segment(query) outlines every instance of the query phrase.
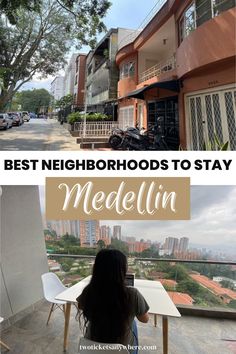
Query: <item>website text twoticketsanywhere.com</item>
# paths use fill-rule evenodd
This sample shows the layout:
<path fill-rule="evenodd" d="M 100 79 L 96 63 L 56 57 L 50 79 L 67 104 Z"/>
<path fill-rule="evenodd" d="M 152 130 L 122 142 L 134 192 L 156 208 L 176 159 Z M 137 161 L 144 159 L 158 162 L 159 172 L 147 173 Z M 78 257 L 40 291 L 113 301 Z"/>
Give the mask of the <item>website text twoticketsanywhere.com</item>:
<path fill-rule="evenodd" d="M 126 346 L 118 344 L 100 344 L 102 343 L 99 344 L 79 345 L 79 350 L 95 350 L 99 351 L 110 350 L 122 351 L 124 348 L 128 350 L 129 351 L 141 351 L 139 350 L 146 351 L 155 351 L 158 349 L 156 345 L 133 345 L 133 346 L 128 344 Z"/>

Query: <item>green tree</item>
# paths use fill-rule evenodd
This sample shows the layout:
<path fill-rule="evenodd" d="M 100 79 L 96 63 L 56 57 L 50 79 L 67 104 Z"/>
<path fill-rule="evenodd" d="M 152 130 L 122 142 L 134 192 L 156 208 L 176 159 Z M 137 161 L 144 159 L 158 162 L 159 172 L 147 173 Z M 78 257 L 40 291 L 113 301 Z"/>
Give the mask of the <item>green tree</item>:
<path fill-rule="evenodd" d="M 96 35 L 105 29 L 102 19 L 105 15 L 110 5 L 109 0 L 75 0 L 42 0 L 38 2 L 28 0 L 13 1 L 0 0 L 0 7 L 4 12 L 0 17 L 0 41 L 1 45 L 0 66 L 0 80 L 2 88 L 0 96 L 0 112 L 7 107 L 15 94 L 23 84 L 29 81 L 36 75 L 41 78 L 56 74 L 61 69 L 64 67 L 66 54 L 70 51 L 72 46 L 79 48 L 82 44 L 94 46 L 96 42 Z"/>
<path fill-rule="evenodd" d="M 187 280 L 189 277 L 188 273 L 184 266 L 177 264 L 178 265 L 171 266 L 168 273 L 168 277 L 166 278 L 172 279 L 178 282 L 185 280 Z"/>
<path fill-rule="evenodd" d="M 106 245 L 104 241 L 103 240 L 99 240 L 97 243 L 98 249 L 99 250 L 106 248 Z"/>
<path fill-rule="evenodd" d="M 111 243 L 107 248 L 120 250 L 122 252 L 126 255 L 130 254 L 129 253 L 128 247 L 126 243 L 122 241 L 115 238 L 112 238 L 111 241 Z"/>
<path fill-rule="evenodd" d="M 74 99 L 73 95 L 69 94 L 67 95 L 62 97 L 60 100 L 56 101 L 55 107 L 56 106 L 58 108 L 62 109 L 73 104 Z"/>
<path fill-rule="evenodd" d="M 35 89 L 33 90 L 28 90 L 22 91 L 17 94 L 17 102 L 20 106 L 21 104 L 21 109 L 26 111 L 33 112 L 37 114 L 38 114 L 42 109 L 44 113 L 48 111 L 49 104 L 50 106 L 51 97 L 50 93 L 45 89 Z"/>
<path fill-rule="evenodd" d="M 157 258 L 159 257 L 159 253 L 157 249 L 156 249 L 154 245 L 151 245 L 151 247 L 147 249 L 142 252 L 141 252 L 140 256 L 146 258 Z"/>
<path fill-rule="evenodd" d="M 58 258 L 57 260 L 61 265 L 63 271 L 68 272 L 69 272 L 73 264 L 74 260 L 70 258 L 61 258 L 63 259 Z"/>
<path fill-rule="evenodd" d="M 228 306 L 231 308 L 236 309 L 236 300 L 232 300 L 229 304 Z"/>
<path fill-rule="evenodd" d="M 187 293 L 193 296 L 198 294 L 200 289 L 200 285 L 195 281 L 190 278 L 189 279 L 183 280 L 178 283 L 177 287 L 177 291 L 184 293 Z"/>
<path fill-rule="evenodd" d="M 64 244 L 64 246 L 80 246 L 80 240 L 73 235 L 69 235 L 68 233 L 64 235 L 63 235 L 61 239 L 61 240 Z"/>
<path fill-rule="evenodd" d="M 233 290 L 234 290 L 234 285 L 232 281 L 226 280 L 222 280 L 220 283 L 222 287 L 227 288 Z"/>

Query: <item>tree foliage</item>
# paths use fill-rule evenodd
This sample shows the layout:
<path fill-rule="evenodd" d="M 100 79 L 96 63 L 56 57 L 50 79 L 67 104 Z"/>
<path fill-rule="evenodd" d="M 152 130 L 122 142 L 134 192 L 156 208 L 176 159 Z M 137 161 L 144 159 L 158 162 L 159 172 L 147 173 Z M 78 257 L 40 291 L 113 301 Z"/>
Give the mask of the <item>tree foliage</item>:
<path fill-rule="evenodd" d="M 25 90 L 20 92 L 16 94 L 16 99 L 18 104 L 21 105 L 21 109 L 29 112 L 33 112 L 37 114 L 39 113 L 41 109 L 44 109 L 44 112 L 48 110 L 49 104 L 50 106 L 51 97 L 50 93 L 45 89 L 35 89 L 33 90 Z"/>
<path fill-rule="evenodd" d="M 40 78 L 55 74 L 64 67 L 66 54 L 70 51 L 73 46 L 78 48 L 82 45 L 87 45 L 94 46 L 96 42 L 96 35 L 105 29 L 102 19 L 110 5 L 109 0 L 42 0 L 41 2 L 23 0 L 19 1 L 6 1 L 0 0 L 0 7 L 4 12 L 0 17 L 0 45 L 1 49 L 0 54 L 0 80 L 2 89 L 0 97 L 0 110 L 3 110 L 15 94 L 23 84 L 31 80 L 36 74 Z"/>
<path fill-rule="evenodd" d="M 193 296 L 198 294 L 200 289 L 200 285 L 195 281 L 190 278 L 183 280 L 178 283 L 177 287 L 177 291 L 184 293 L 188 293 L 189 295 Z"/>
<path fill-rule="evenodd" d="M 126 255 L 128 255 L 129 254 L 128 245 L 124 242 L 115 238 L 112 238 L 111 240 L 111 244 L 106 248 L 112 249 L 116 249 L 119 250 L 125 254 Z"/>
<path fill-rule="evenodd" d="M 73 95 L 69 94 L 65 96 L 64 96 L 59 100 L 56 101 L 55 106 L 61 109 L 62 109 L 73 104 L 74 99 Z"/>
<path fill-rule="evenodd" d="M 98 249 L 99 250 L 106 248 L 106 246 L 105 242 L 101 239 L 100 240 L 99 239 L 97 243 Z"/>
<path fill-rule="evenodd" d="M 68 246 L 80 246 L 80 240 L 73 235 L 69 235 L 68 233 L 64 235 L 63 235 L 61 239 L 61 241 L 64 245 L 65 247 Z"/>

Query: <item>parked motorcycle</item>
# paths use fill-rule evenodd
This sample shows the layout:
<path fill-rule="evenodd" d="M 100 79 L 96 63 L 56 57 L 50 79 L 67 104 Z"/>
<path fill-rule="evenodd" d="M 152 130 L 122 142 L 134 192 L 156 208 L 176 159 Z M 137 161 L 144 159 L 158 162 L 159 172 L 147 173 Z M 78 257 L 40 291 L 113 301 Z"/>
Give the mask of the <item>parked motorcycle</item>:
<path fill-rule="evenodd" d="M 125 150 L 126 148 L 125 132 L 126 131 L 119 128 L 114 128 L 111 133 L 111 135 L 108 142 L 111 148 L 115 150 L 120 149 L 121 149 Z"/>
<path fill-rule="evenodd" d="M 163 135 L 158 134 L 156 125 L 145 132 L 143 129 L 139 130 L 138 128 L 130 127 L 125 130 L 119 128 L 115 128 L 112 133 L 109 139 L 109 145 L 115 150 L 119 149 L 126 150 L 137 150 L 141 151 L 150 150 L 170 150 L 165 140 Z"/>

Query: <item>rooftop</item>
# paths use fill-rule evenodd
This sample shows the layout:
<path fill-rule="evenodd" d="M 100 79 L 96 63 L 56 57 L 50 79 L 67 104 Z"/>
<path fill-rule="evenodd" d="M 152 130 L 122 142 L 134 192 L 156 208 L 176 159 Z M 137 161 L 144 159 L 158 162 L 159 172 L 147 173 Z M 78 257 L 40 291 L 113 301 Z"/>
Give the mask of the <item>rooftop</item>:
<path fill-rule="evenodd" d="M 191 296 L 186 293 L 184 293 L 168 291 L 168 294 L 176 306 L 177 305 L 189 305 L 189 306 L 193 305 L 193 301 L 194 301 Z"/>
<path fill-rule="evenodd" d="M 221 285 L 205 276 L 198 274 L 191 274 L 191 277 L 202 285 L 209 289 L 217 295 L 226 295 L 230 298 L 234 300 L 236 300 L 236 292 L 232 290 L 225 288 L 221 287 Z"/>
<path fill-rule="evenodd" d="M 231 354 L 236 353 L 236 321 L 220 319 L 210 319 L 198 317 L 183 316 L 181 319 L 173 318 L 169 318 L 169 354 L 206 354 L 210 353 L 221 354 Z M 46 322 L 49 310 L 50 304 L 46 302 L 36 306 L 35 310 L 19 320 L 7 329 L 3 330 L 2 340 L 11 347 L 11 354 L 57 354 L 63 352 L 63 338 L 64 318 L 63 313 L 59 310 L 54 312 L 48 326 L 46 326 Z M 153 319 L 152 317 L 149 324 L 138 324 L 139 336 L 139 345 L 156 346 L 156 350 L 152 351 L 145 350 L 140 350 L 139 354 L 147 354 L 162 353 L 162 336 L 161 317 L 158 317 L 157 328 L 153 327 Z M 69 344 L 67 353 L 70 354 L 78 352 L 78 339 L 81 334 L 78 323 L 75 319 L 76 310 L 73 306 L 71 316 L 69 336 Z"/>

